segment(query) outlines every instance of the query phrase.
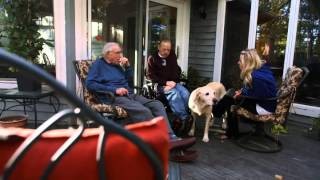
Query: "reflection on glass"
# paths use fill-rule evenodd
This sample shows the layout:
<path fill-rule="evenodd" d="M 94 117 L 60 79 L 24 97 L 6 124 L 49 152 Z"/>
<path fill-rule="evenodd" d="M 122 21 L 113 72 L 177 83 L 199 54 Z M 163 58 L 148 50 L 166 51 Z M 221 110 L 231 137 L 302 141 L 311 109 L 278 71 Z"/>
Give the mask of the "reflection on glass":
<path fill-rule="evenodd" d="M 32 28 L 39 28 L 35 30 L 39 33 L 40 38 L 46 39 L 46 43 L 41 47 L 43 48 L 36 60 L 37 63 L 43 64 L 42 67 L 50 73 L 55 75 L 55 60 L 54 37 L 54 29 L 53 20 L 54 22 L 53 13 L 53 0 L 36 0 L 37 6 L 32 8 L 32 12 L 35 12 L 35 15 L 34 19 L 37 20 L 36 22 L 39 27 L 29 27 Z M 2 6 L 0 9 L 0 47 L 6 47 L 8 44 L 7 34 L 3 28 L 8 25 L 11 23 L 5 23 L 5 19 L 9 19 L 13 17 L 7 17 L 11 13 L 6 13 Z M 6 64 L 0 62 L 0 78 L 14 78 L 16 75 L 9 66 L 10 65 Z M 15 11 L 19 11 L 17 8 L 20 6 L 11 6 L 16 8 L 11 10 Z M 12 2 L 12 4 L 18 4 L 18 2 Z M 23 23 L 23 19 L 19 19 L 22 23 Z M 28 9 L 23 6 L 22 8 Z M 25 32 L 25 29 L 21 30 Z M 20 26 L 15 26 L 18 27 Z"/>
<path fill-rule="evenodd" d="M 172 42 L 172 46 L 174 49 L 175 45 L 176 30 L 177 14 L 177 9 L 173 7 L 168 6 L 153 2 L 150 2 L 149 5 L 149 43 L 148 41 L 149 49 L 149 53 L 154 54 L 157 50 L 157 46 L 160 40 L 165 39 L 170 39 Z"/>
<path fill-rule="evenodd" d="M 55 76 L 55 56 L 54 37 L 54 32 L 53 9 L 52 9 L 49 11 L 45 12 L 46 16 L 40 17 L 39 18 L 37 23 L 41 26 L 40 27 L 39 32 L 41 37 L 47 40 L 51 45 L 44 44 L 43 49 L 40 55 L 40 63 L 44 64 L 44 69 L 48 71 L 51 74 Z"/>
<path fill-rule="evenodd" d="M 306 66 L 310 69 L 310 73 L 303 84 L 299 88 L 297 93 L 296 102 L 314 106 L 320 106 L 320 80 L 319 76 L 320 70 L 320 12 L 319 7 L 316 7 L 313 3 L 316 1 L 305 0 L 301 0 L 300 3 L 299 16 L 297 33 L 296 40 L 295 54 L 294 59 L 294 65 L 301 66 Z"/>
<path fill-rule="evenodd" d="M 248 42 L 249 23 L 250 17 L 250 12 L 251 6 L 243 1 L 228 1 L 226 5 L 226 18 L 225 22 L 224 45 L 222 65 L 221 76 L 221 82 L 225 85 L 227 89 L 232 88 L 239 89 L 242 85 L 239 77 L 240 73 L 239 67 L 237 63 L 241 50 L 247 48 Z"/>
<path fill-rule="evenodd" d="M 124 56 L 128 57 L 131 64 L 134 64 L 136 47 L 137 42 L 136 41 L 137 33 L 144 33 L 142 32 L 136 32 L 136 26 L 140 26 L 137 23 L 137 15 L 140 10 L 138 8 L 139 0 L 111 0 L 107 1 L 101 0 L 92 0 L 92 7 L 91 11 L 92 15 L 91 30 L 91 58 L 94 59 L 101 57 L 102 49 L 106 42 L 118 42 L 123 48 Z"/>
<path fill-rule="evenodd" d="M 257 31 L 256 40 L 256 48 L 262 58 L 270 64 L 278 83 L 280 83 L 282 77 L 285 53 L 286 44 L 288 28 L 288 21 L 290 5 L 290 0 L 279 0 L 275 1 L 265 0 L 259 0 L 259 10 Z"/>

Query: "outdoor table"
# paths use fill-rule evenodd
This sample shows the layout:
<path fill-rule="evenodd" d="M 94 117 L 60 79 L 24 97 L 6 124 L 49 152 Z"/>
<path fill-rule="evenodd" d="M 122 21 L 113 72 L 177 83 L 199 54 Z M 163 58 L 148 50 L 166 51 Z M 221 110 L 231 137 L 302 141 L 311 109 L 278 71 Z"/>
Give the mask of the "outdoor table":
<path fill-rule="evenodd" d="M 46 89 L 40 90 L 42 91 L 28 92 L 18 91 L 18 89 L 0 89 L 0 102 L 4 103 L 3 104 L 3 108 L 0 111 L 0 117 L 3 112 L 18 106 L 23 106 L 24 113 L 26 114 L 26 107 L 28 106 L 32 108 L 34 113 L 35 128 L 38 124 L 37 119 L 37 104 L 40 103 L 48 104 L 53 107 L 54 112 L 58 111 L 60 107 L 60 103 L 59 98 L 55 96 L 54 91 Z M 7 107 L 7 100 L 13 100 L 17 102 L 19 104 L 15 104 Z M 49 103 L 47 102 L 39 101 L 44 98 L 45 98 L 48 97 L 49 99 Z M 55 99 L 56 103 L 53 103 Z"/>

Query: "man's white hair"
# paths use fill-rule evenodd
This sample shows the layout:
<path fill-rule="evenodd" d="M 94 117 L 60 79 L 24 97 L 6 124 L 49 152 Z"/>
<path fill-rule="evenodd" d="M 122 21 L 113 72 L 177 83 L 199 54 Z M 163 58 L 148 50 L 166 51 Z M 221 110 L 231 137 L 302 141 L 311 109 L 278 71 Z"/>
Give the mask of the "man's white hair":
<path fill-rule="evenodd" d="M 118 43 L 114 42 L 107 42 L 104 46 L 102 52 L 103 55 L 107 54 L 109 52 L 113 50 L 111 49 L 115 46 L 119 46 L 120 48 L 120 45 Z"/>

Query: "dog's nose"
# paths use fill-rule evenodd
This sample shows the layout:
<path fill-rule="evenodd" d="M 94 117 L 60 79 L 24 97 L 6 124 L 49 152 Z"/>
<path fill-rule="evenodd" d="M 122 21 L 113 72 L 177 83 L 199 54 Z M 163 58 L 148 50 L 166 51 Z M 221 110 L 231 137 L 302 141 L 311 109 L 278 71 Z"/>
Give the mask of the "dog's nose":
<path fill-rule="evenodd" d="M 218 100 L 214 98 L 213 101 L 213 105 L 217 104 Z"/>

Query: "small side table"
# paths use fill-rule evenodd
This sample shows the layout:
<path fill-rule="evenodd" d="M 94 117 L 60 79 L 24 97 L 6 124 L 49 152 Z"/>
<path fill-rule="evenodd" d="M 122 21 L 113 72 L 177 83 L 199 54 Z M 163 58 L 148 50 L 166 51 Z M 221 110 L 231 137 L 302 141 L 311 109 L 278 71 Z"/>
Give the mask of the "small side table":
<path fill-rule="evenodd" d="M 35 126 L 36 128 L 38 124 L 37 119 L 37 103 L 43 103 L 51 105 L 53 108 L 54 112 L 57 112 L 60 108 L 60 102 L 58 98 L 54 95 L 54 91 L 45 89 L 40 91 L 32 92 L 26 92 L 18 91 L 18 89 L 0 89 L 0 103 L 2 100 L 3 106 L 3 107 L 0 111 L 0 117 L 3 112 L 18 106 L 23 106 L 24 112 L 26 115 L 26 106 L 30 106 L 33 108 L 34 114 Z M 18 104 L 7 107 L 7 105 L 6 101 L 10 99 L 16 101 Z M 45 98 L 48 97 L 49 99 L 49 103 L 39 101 L 44 98 Z M 58 103 L 54 104 L 54 99 Z"/>

